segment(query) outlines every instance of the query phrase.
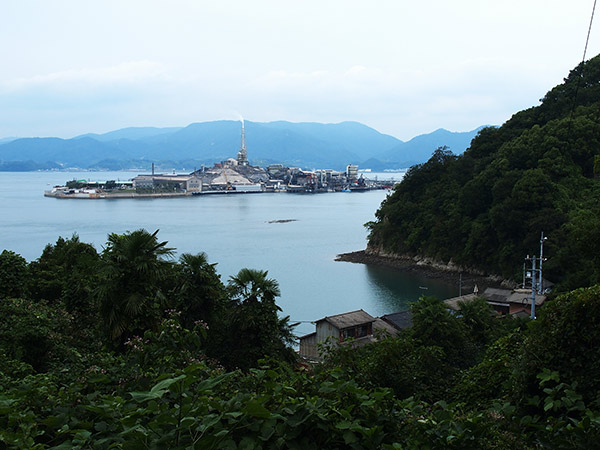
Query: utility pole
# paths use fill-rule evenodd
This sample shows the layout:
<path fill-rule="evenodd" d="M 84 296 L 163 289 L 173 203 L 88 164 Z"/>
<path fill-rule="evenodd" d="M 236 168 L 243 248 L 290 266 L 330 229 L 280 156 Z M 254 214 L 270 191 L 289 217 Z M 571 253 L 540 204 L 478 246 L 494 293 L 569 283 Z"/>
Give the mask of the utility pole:
<path fill-rule="evenodd" d="M 542 267 L 542 262 L 544 261 L 543 254 L 543 245 L 545 240 L 547 240 L 547 239 L 541 231 L 540 243 L 540 247 L 539 268 L 539 278 L 538 289 L 538 293 L 541 294 L 543 293 L 543 288 Z"/>
<path fill-rule="evenodd" d="M 541 295 L 543 291 L 542 270 L 542 265 L 544 260 L 543 255 L 543 244 L 546 239 L 542 231 L 540 239 L 540 255 L 537 259 L 535 255 L 531 257 L 528 254 L 525 260 L 532 262 L 531 277 L 531 319 L 535 321 L 535 297 L 536 293 Z M 523 287 L 525 286 L 525 262 L 523 268 L 524 268 Z M 536 267 L 536 261 L 540 262 L 539 263 L 539 268 Z"/>
<path fill-rule="evenodd" d="M 531 319 L 534 320 L 536 319 L 535 312 L 535 305 L 536 283 L 536 258 L 537 257 L 533 256 L 532 261 L 532 286 L 531 307 Z"/>
<path fill-rule="evenodd" d="M 535 321 L 535 296 L 537 288 L 536 277 L 536 259 L 537 259 L 535 255 L 531 257 L 528 254 L 525 260 L 528 261 L 532 261 L 531 278 L 531 319 Z"/>

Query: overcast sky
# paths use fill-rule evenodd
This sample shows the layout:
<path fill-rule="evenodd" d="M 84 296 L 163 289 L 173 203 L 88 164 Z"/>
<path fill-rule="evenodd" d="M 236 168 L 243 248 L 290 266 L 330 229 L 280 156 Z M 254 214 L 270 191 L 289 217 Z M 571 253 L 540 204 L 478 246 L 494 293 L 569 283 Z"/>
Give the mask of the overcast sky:
<path fill-rule="evenodd" d="M 0 5 L 0 137 L 57 136 L 66 138 L 88 132 L 100 133 L 131 126 L 185 126 L 194 122 L 242 118 L 254 121 L 324 122 L 357 121 L 403 140 L 441 128 L 463 132 L 485 124 L 502 125 L 514 112 L 539 104 L 539 99 L 581 61 L 594 0 L 363 0 L 162 0 L 1 0 Z M 600 31 L 596 23 L 592 29 L 587 60 L 600 52 Z"/>

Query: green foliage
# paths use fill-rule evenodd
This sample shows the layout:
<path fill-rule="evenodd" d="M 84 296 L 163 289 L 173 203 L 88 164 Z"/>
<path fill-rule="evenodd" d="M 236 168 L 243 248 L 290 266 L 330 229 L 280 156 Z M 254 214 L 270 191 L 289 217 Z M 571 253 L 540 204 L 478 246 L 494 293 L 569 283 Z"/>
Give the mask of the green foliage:
<path fill-rule="evenodd" d="M 167 242 L 158 242 L 157 236 L 158 230 L 151 234 L 145 230 L 138 230 L 120 235 L 113 233 L 109 235 L 107 245 L 102 254 L 101 279 L 95 291 L 95 295 L 99 304 L 100 313 L 104 321 L 108 335 L 119 345 L 126 338 L 135 334 L 141 335 L 146 330 L 155 328 L 160 319 L 161 312 L 167 302 L 160 284 L 170 275 L 171 264 L 161 258 L 171 256 L 174 251 L 166 246 Z"/>
<path fill-rule="evenodd" d="M 288 316 L 281 318 L 277 315 L 280 309 L 275 302 L 275 298 L 280 295 L 279 285 L 275 280 L 267 278 L 267 271 L 262 271 L 251 269 L 241 269 L 237 275 L 231 277 L 228 286 L 232 297 L 220 324 L 222 328 L 218 331 L 219 335 L 214 337 L 218 344 L 213 349 L 211 355 L 220 361 L 226 367 L 230 369 L 238 368 L 245 369 L 256 366 L 259 360 L 266 356 L 293 362 L 295 356 L 289 345 L 294 342 L 294 338 Z"/>
<path fill-rule="evenodd" d="M 176 287 L 171 294 L 176 303 L 172 306 L 182 313 L 181 317 L 184 325 L 190 328 L 196 321 L 201 320 L 211 325 L 222 315 L 225 308 L 226 296 L 225 289 L 215 268 L 216 264 L 209 264 L 206 253 L 200 253 L 195 255 L 189 254 L 182 254 L 176 267 L 177 275 Z"/>
<path fill-rule="evenodd" d="M 28 275 L 28 270 L 27 261 L 19 255 L 9 250 L 3 250 L 0 254 L 0 299 L 7 298 L 16 298 L 23 297 L 25 293 L 25 287 Z"/>
<path fill-rule="evenodd" d="M 590 190 L 586 198 L 581 200 L 574 209 L 569 212 L 569 220 L 559 231 L 557 237 L 563 245 L 553 245 L 553 252 L 555 256 L 546 263 L 545 268 L 549 268 L 555 272 L 561 273 L 561 285 L 570 287 L 589 286 L 600 283 L 600 190 L 596 189 Z"/>
<path fill-rule="evenodd" d="M 513 373 L 515 362 L 518 357 L 518 352 L 523 343 L 524 335 L 517 330 L 502 337 L 488 347 L 482 361 L 462 373 L 460 378 L 451 389 L 450 398 L 478 409 L 490 407 L 496 402 L 507 399 L 514 388 L 511 377 Z"/>
<path fill-rule="evenodd" d="M 424 346 L 419 344 L 408 335 L 397 337 L 385 337 L 378 342 L 366 346 L 356 347 L 349 345 L 330 345 L 325 354 L 326 368 L 337 367 L 341 368 L 349 379 L 353 379 L 366 387 L 380 387 L 391 388 L 396 396 L 401 399 L 411 397 L 427 401 L 434 401 L 440 398 L 446 390 L 455 370 L 445 360 L 445 354 L 439 346 Z"/>
<path fill-rule="evenodd" d="M 280 286 L 263 271 L 243 269 L 225 287 L 204 254 L 188 255 L 173 263 L 162 260 L 171 251 L 153 235 L 142 230 L 124 235 L 111 235 L 102 257 L 93 264 L 102 275 L 82 279 L 82 283 L 98 294 L 108 284 L 118 300 L 138 291 L 148 312 L 134 313 L 124 308 L 129 324 L 121 346 L 100 345 L 93 321 L 103 320 L 97 309 L 103 304 L 90 302 L 85 289 L 80 303 L 64 285 L 53 300 L 0 298 L 0 448 L 14 449 L 261 448 L 418 449 L 595 448 L 600 438 L 600 354 L 597 349 L 600 314 L 600 286 L 577 290 L 545 303 L 538 320 L 524 327 L 522 322 L 496 318 L 481 300 L 461 304 L 460 312 L 452 315 L 436 298 L 424 297 L 413 306 L 413 328 L 395 337 L 378 336 L 378 342 L 363 347 L 333 346 L 325 363 L 314 368 L 304 364 L 287 365 L 295 356 L 287 345 L 292 334 L 287 317 L 280 318 L 276 302 Z M 84 266 L 76 251 L 87 254 L 89 247 L 72 239 L 50 246 L 27 282 L 32 286 L 43 286 L 47 270 L 64 279 Z M 453 163 L 454 157 L 440 153 L 441 164 Z M 172 309 L 161 309 L 158 292 Z M 124 289 L 121 298 L 115 285 Z"/>
<path fill-rule="evenodd" d="M 600 405 L 600 350 L 597 345 L 600 340 L 600 285 L 589 288 L 576 290 L 558 297 L 550 302 L 541 309 L 538 319 L 531 324 L 531 331 L 523 346 L 522 354 L 515 371 L 515 382 L 520 388 L 517 392 L 521 397 L 537 392 L 537 375 L 548 368 L 559 373 L 560 378 L 576 384 L 584 396 L 585 402 Z"/>
<path fill-rule="evenodd" d="M 64 301 L 69 311 L 74 312 L 78 311 L 85 312 L 89 311 L 90 301 L 89 296 L 96 277 L 96 265 L 98 261 L 98 254 L 92 245 L 80 241 L 78 235 L 74 234 L 69 240 L 59 237 L 55 245 L 47 244 L 41 256 L 37 260 L 30 263 L 29 267 L 30 273 L 28 287 L 28 296 L 35 300 L 44 300 L 51 302 Z"/>
<path fill-rule="evenodd" d="M 501 127 L 483 129 L 462 156 L 454 157 L 445 148 L 437 149 L 425 164 L 412 167 L 390 197 L 384 201 L 376 214 L 376 221 L 366 224 L 370 230 L 369 247 L 402 254 L 422 255 L 481 269 L 512 278 L 519 272 L 524 256 L 535 251 L 542 231 L 549 239 L 545 254 L 550 257 L 545 274 L 551 279 L 563 279 L 558 288 L 566 290 L 595 283 L 600 280 L 596 250 L 599 181 L 596 177 L 600 155 L 600 123 L 597 119 L 600 111 L 600 55 L 574 70 L 563 84 L 551 90 L 539 106 L 517 113 Z M 574 92 L 579 83 L 577 102 L 573 115 Z"/>
<path fill-rule="evenodd" d="M 203 321 L 197 321 L 193 327 L 187 328 L 181 325 L 180 320 L 181 312 L 170 310 L 167 317 L 161 321 L 156 331 L 147 330 L 142 337 L 138 336 L 133 336 L 124 343 L 127 364 L 137 368 L 143 373 L 155 376 L 163 373 L 167 373 L 207 360 L 204 351 L 204 343 L 206 339 L 208 327 Z"/>
<path fill-rule="evenodd" d="M 483 349 L 505 334 L 508 329 L 517 325 L 517 321 L 509 317 L 502 317 L 497 313 L 493 309 L 484 298 L 476 298 L 470 301 L 459 301 L 458 305 L 460 309 L 458 313 L 460 321 L 463 323 L 468 340 L 479 349 Z"/>
<path fill-rule="evenodd" d="M 596 448 L 600 437 L 600 413 L 596 410 L 589 409 L 582 400 L 582 396 L 577 392 L 577 383 L 569 383 L 561 382 L 558 372 L 546 370 L 538 374 L 540 395 L 530 395 L 525 399 L 532 412 L 525 412 L 509 402 L 497 403 L 490 409 L 506 432 L 521 436 L 523 441 L 536 448 Z"/>
<path fill-rule="evenodd" d="M 439 298 L 428 296 L 423 296 L 420 300 L 411 305 L 412 317 L 412 321 L 413 325 L 411 331 L 413 338 L 422 345 L 427 346 L 438 346 L 442 348 L 447 359 L 451 364 L 459 366 L 464 365 L 466 356 L 465 351 L 467 344 L 467 339 L 466 330 L 463 324 L 456 316 L 449 312 L 445 304 Z"/>
<path fill-rule="evenodd" d="M 65 311 L 58 308 L 53 308 L 42 302 L 34 302 L 22 299 L 0 299 L 0 355 L 6 360 L 14 360 L 28 365 L 37 371 L 44 371 L 70 357 L 72 352 L 71 343 L 66 332 L 72 328 L 72 319 Z M 11 363 L 6 368 L 15 365 Z M 14 367 L 9 371 L 15 371 Z"/>
<path fill-rule="evenodd" d="M 598 409 L 600 405 L 600 354 L 597 349 L 598 335 L 598 321 L 600 317 L 600 286 L 585 289 L 580 289 L 561 296 L 549 302 L 541 309 L 538 319 L 522 330 L 518 330 L 499 340 L 488 348 L 484 359 L 481 363 L 465 372 L 461 380 L 453 388 L 453 398 L 465 403 L 471 408 L 491 407 L 493 414 L 501 420 L 500 426 L 511 433 L 523 435 L 532 446 L 563 448 L 594 448 L 600 435 L 600 417 Z"/>
<path fill-rule="evenodd" d="M 81 181 L 77 180 L 71 180 L 66 182 L 66 187 L 72 189 L 80 189 L 85 187 L 89 184 L 84 180 Z"/>
<path fill-rule="evenodd" d="M 133 390 L 120 395 L 96 392 L 90 395 L 83 395 L 75 389 L 59 390 L 52 379 L 29 379 L 24 391 L 10 390 L 0 398 L 0 441 L 11 447 L 46 448 L 57 446 L 64 448 L 173 448 L 377 448 L 394 442 L 398 427 L 399 412 L 389 391 L 361 389 L 355 382 L 341 379 L 334 372 L 321 375 L 318 381 L 307 375 L 280 368 L 276 370 L 271 368 L 253 369 L 250 374 L 207 372 L 204 364 L 194 364 L 181 371 L 160 376 L 146 390 Z M 39 383 L 47 386 L 43 392 Z"/>

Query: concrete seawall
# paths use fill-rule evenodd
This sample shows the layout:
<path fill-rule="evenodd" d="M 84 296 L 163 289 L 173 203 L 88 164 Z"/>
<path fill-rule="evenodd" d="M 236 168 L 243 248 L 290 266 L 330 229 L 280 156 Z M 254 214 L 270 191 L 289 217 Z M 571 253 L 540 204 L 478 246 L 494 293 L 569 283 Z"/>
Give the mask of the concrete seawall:
<path fill-rule="evenodd" d="M 103 192 L 87 193 L 70 193 L 45 191 L 43 196 L 64 199 L 108 199 L 131 198 L 163 198 L 186 197 L 191 197 L 193 193 L 140 193 L 131 192 L 123 193 L 107 193 Z"/>

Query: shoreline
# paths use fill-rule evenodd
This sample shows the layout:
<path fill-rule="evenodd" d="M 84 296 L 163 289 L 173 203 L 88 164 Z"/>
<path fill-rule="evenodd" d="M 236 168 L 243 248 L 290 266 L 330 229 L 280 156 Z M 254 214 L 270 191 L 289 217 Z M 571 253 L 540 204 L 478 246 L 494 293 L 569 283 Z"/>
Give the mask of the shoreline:
<path fill-rule="evenodd" d="M 416 273 L 429 278 L 437 280 L 450 285 L 456 286 L 459 278 L 459 272 L 455 270 L 446 270 L 434 267 L 427 264 L 419 264 L 409 258 L 402 259 L 388 256 L 382 256 L 366 252 L 364 249 L 357 251 L 338 254 L 334 261 L 347 262 L 385 267 L 400 271 Z M 467 272 L 462 272 L 462 289 L 463 293 L 472 293 L 476 284 L 480 293 L 489 287 L 496 288 L 506 288 L 506 282 L 498 279 L 497 277 L 474 274 Z"/>

